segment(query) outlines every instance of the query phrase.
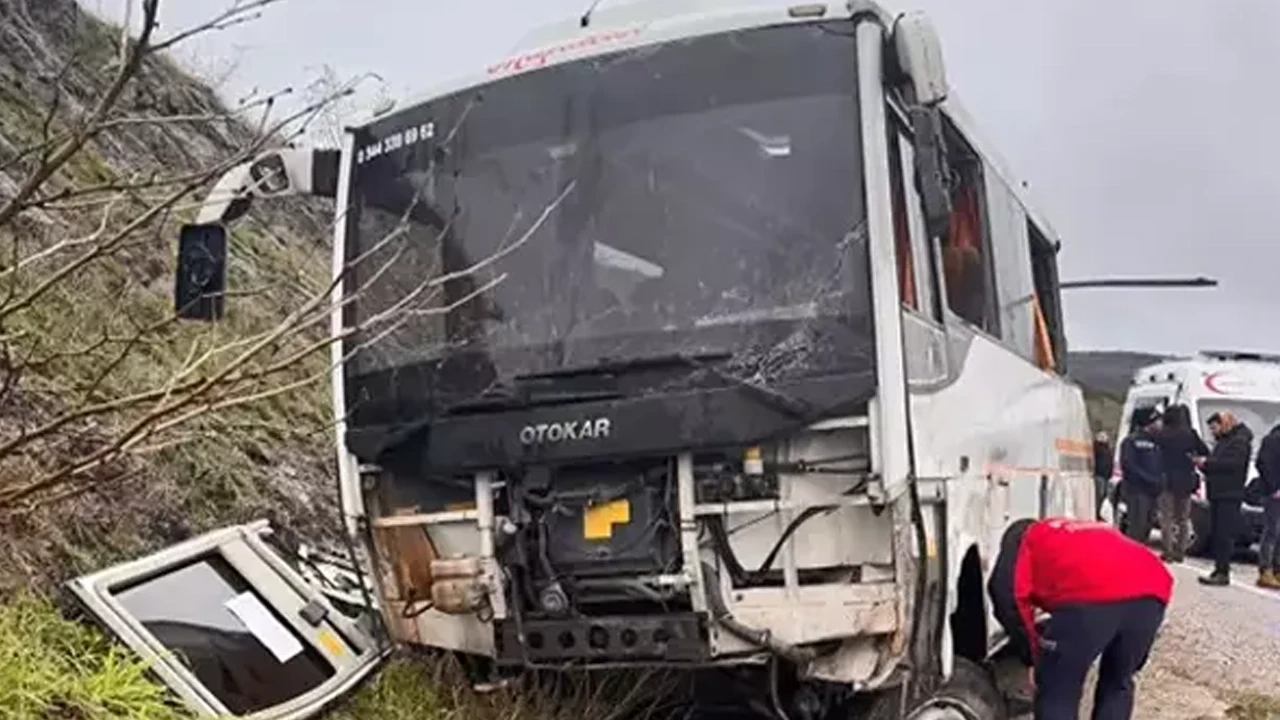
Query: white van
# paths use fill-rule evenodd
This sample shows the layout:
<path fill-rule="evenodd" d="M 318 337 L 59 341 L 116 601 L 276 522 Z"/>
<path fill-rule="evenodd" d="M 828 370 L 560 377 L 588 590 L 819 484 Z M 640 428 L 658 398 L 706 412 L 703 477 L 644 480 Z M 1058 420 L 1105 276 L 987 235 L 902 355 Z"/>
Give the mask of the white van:
<path fill-rule="evenodd" d="M 1117 487 L 1121 477 L 1119 457 L 1120 442 L 1130 431 L 1130 420 L 1135 409 L 1153 406 L 1162 411 L 1171 405 L 1184 404 L 1189 408 L 1192 420 L 1206 443 L 1212 447 L 1213 439 L 1205 422 L 1216 412 L 1230 411 L 1252 430 L 1254 435 L 1253 452 L 1255 458 L 1260 441 L 1280 420 L 1280 356 L 1234 351 L 1202 351 L 1196 357 L 1171 360 L 1143 367 L 1136 371 L 1126 397 L 1115 443 L 1115 463 L 1111 479 L 1112 497 L 1116 499 L 1112 521 L 1123 527 L 1125 508 L 1118 496 Z M 1202 555 L 1208 548 L 1209 513 L 1203 481 L 1194 495 L 1191 514 L 1192 531 L 1189 552 Z M 1262 508 L 1245 504 L 1239 544 L 1250 545 L 1260 539 L 1262 523 Z M 1107 502 L 1103 514 L 1113 513 L 1113 505 Z M 1251 478 L 1257 472 L 1251 463 L 1249 473 Z"/>

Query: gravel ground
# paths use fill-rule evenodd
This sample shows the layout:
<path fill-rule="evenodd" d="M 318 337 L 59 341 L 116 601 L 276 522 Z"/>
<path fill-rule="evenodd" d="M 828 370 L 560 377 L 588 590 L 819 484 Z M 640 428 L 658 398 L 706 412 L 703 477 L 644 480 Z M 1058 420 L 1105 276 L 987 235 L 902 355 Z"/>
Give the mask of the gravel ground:
<path fill-rule="evenodd" d="M 1218 588 L 1201 586 L 1196 579 L 1210 570 L 1210 563 L 1196 559 L 1174 567 L 1175 589 L 1173 601 L 1149 663 L 1137 679 L 1138 689 L 1134 720 L 1202 720 L 1226 718 L 1228 709 L 1250 695 L 1280 698 L 1280 592 L 1260 590 L 1252 586 L 1257 574 L 1253 565 L 1236 564 L 1231 587 Z M 1080 717 L 1087 718 L 1090 704 L 1088 694 Z M 1243 717 L 1267 718 L 1267 713 Z"/>

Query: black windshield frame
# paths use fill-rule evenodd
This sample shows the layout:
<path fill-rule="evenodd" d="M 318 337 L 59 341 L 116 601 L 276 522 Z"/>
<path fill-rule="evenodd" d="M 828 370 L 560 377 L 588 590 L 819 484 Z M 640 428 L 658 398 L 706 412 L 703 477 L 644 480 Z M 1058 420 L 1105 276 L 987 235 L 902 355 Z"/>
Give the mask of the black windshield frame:
<path fill-rule="evenodd" d="M 449 244 L 460 224 L 456 187 L 470 157 L 483 159 L 483 148 L 529 147 L 552 140 L 604 138 L 617 128 L 739 107 L 783 109 L 791 107 L 810 125 L 792 132 L 783 149 L 753 135 L 750 148 L 770 157 L 802 156 L 785 175 L 767 178 L 750 198 L 735 189 L 735 168 L 717 167 L 731 210 L 720 214 L 723 223 L 760 229 L 774 245 L 740 263 L 737 272 L 763 275 L 770 290 L 790 284 L 813 289 L 813 295 L 793 304 L 774 302 L 770 308 L 744 307 L 738 315 L 679 316 L 683 326 L 647 326 L 634 333 L 610 327 L 608 333 L 579 337 L 536 336 L 530 343 L 480 343 L 474 328 L 506 310 L 476 293 L 494 279 L 478 272 L 432 289 L 433 308 L 470 298 L 452 312 L 424 319 L 445 342 L 395 361 L 365 361 L 386 339 L 355 349 L 380 334 L 377 327 L 347 343 L 348 404 L 359 424 L 362 403 L 420 413 L 425 407 L 385 397 L 405 391 L 402 380 L 422 381 L 433 413 L 519 375 L 613 360 L 679 353 L 730 352 L 742 361 L 742 372 L 766 383 L 865 371 L 873 361 L 870 295 L 853 22 L 837 21 L 747 29 L 604 55 L 527 73 L 442 97 L 355 131 L 355 164 L 346 223 L 347 288 L 359 287 L 371 274 L 391 272 L 366 258 L 372 233 L 361 224 L 371 186 L 418 226 L 433 230 L 427 241 L 438 242 L 446 272 L 487 262 Z M 541 209 L 551 206 L 563 237 L 578 237 L 564 226 L 580 223 L 603 201 L 578 197 L 608 191 L 586 162 L 576 165 L 571 183 L 549 183 Z M 529 273 L 547 286 L 580 288 L 581 277 L 563 273 L 568 255 L 545 259 Z M 427 168 L 432 193 L 400 197 L 377 180 Z M 538 112 L 549 87 L 572 88 L 559 98 L 609 98 L 561 112 Z M 715 201 L 714 172 L 676 187 L 708 188 L 694 199 L 705 206 Z M 359 296 L 344 309 L 348 328 L 369 319 Z M 496 107 L 529 109 L 517 122 L 476 107 Z M 772 358 L 777 348 L 802 347 L 803 361 Z M 812 272 L 829 271 L 834 281 L 819 294 Z M 563 134 L 567 116 L 591 132 Z M 783 242 L 813 236 L 827 244 L 807 246 Z M 696 258 L 708 272 L 717 272 L 714 256 Z M 367 422 L 388 422 L 387 412 L 378 411 Z M 555 302 L 574 303 L 572 291 Z M 413 276 L 412 263 L 405 263 L 404 275 Z M 490 252 L 507 254 L 501 243 Z M 598 238 L 592 256 L 600 257 Z M 523 236 L 518 228 L 507 239 Z"/>

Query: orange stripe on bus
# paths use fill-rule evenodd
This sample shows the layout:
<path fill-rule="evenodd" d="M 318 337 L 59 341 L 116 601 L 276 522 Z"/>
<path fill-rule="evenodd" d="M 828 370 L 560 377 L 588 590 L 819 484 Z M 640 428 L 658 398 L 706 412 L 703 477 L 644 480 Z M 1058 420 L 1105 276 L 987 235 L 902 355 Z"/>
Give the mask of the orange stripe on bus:
<path fill-rule="evenodd" d="M 1087 457 L 1092 456 L 1092 444 L 1086 441 L 1074 440 L 1067 438 L 1057 438 L 1055 441 L 1055 447 L 1061 454 L 1074 456 Z"/>

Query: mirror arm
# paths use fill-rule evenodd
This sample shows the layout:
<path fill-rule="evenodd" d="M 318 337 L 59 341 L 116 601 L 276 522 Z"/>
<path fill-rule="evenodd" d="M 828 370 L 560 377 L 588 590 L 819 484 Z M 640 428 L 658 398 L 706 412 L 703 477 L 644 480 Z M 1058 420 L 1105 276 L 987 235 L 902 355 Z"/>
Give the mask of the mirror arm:
<path fill-rule="evenodd" d="M 1064 281 L 1059 284 L 1059 290 L 1097 288 L 1210 288 L 1218 286 L 1218 280 L 1202 276 L 1195 278 L 1125 278 Z"/>
<path fill-rule="evenodd" d="M 246 192 L 251 162 L 246 162 L 232 168 L 221 176 L 206 196 L 196 216 L 195 224 L 204 225 L 229 222 L 233 221 L 247 212 L 253 194 Z"/>
<path fill-rule="evenodd" d="M 336 197 L 340 162 L 340 151 L 331 149 L 304 149 L 290 148 L 264 152 L 252 160 L 233 167 L 220 178 L 206 197 L 196 218 L 196 224 L 233 223 L 247 213 L 255 199 L 305 195 L 332 198 Z M 269 173 L 283 173 L 287 184 L 280 190 L 271 190 Z"/>

